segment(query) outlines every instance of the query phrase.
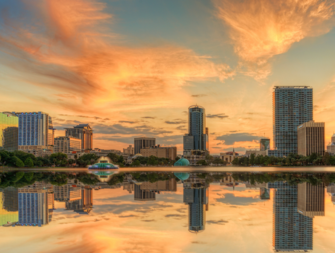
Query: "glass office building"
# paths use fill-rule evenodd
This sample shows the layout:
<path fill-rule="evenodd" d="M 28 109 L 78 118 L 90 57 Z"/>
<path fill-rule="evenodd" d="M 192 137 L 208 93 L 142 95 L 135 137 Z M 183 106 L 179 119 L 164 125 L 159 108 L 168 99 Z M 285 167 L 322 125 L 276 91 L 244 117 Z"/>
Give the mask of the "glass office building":
<path fill-rule="evenodd" d="M 188 134 L 185 135 L 183 139 L 184 141 L 184 150 L 207 150 L 209 149 L 208 140 L 208 128 L 206 128 L 206 118 L 205 109 L 202 107 L 195 105 L 197 106 L 193 106 L 189 107 L 188 120 Z"/>
<path fill-rule="evenodd" d="M 3 112 L 1 113 L 0 114 L 0 150 L 13 151 L 18 150 L 18 134 L 19 118 L 14 114 L 7 112 Z"/>
<path fill-rule="evenodd" d="M 15 113 L 19 118 L 19 146 L 48 146 L 49 121 L 49 115 L 45 113 L 41 112 L 21 112 Z"/>
<path fill-rule="evenodd" d="M 189 188 L 184 186 L 184 191 L 183 202 L 189 206 L 188 208 L 189 212 L 188 220 L 189 230 L 191 232 L 197 232 L 205 230 L 206 218 L 206 205 L 208 204 L 208 200 L 207 195 L 208 188 L 203 187 L 199 188 Z"/>
<path fill-rule="evenodd" d="M 273 136 L 275 152 L 269 152 L 269 155 L 282 156 L 286 156 L 291 153 L 297 153 L 297 127 L 306 122 L 313 120 L 313 89 L 306 86 L 275 86 L 273 93 Z"/>
<path fill-rule="evenodd" d="M 313 219 L 303 215 L 298 212 L 298 189 L 297 185 L 290 185 L 285 182 L 281 181 L 279 182 L 269 183 L 268 186 L 275 189 L 273 209 L 274 214 L 273 221 L 273 246 L 275 251 L 305 251 L 313 249 Z"/>

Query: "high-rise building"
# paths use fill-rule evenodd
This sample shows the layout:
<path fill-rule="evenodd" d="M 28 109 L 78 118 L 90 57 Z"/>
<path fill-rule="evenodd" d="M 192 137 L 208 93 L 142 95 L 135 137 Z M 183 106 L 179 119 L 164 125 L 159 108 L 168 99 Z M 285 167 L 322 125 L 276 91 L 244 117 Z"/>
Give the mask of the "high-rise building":
<path fill-rule="evenodd" d="M 335 134 L 333 134 L 333 136 L 331 138 L 331 142 L 328 144 L 327 149 L 327 153 L 334 155 L 335 153 Z"/>
<path fill-rule="evenodd" d="M 298 140 L 298 153 L 299 155 L 308 156 L 314 153 L 321 155 L 323 155 L 325 150 L 325 123 L 322 122 L 318 123 L 313 121 L 309 121 L 298 126 L 298 132 L 297 130 Z"/>
<path fill-rule="evenodd" d="M 49 117 L 48 135 L 48 141 L 47 145 L 49 146 L 53 146 L 54 144 L 54 135 L 55 129 L 53 127 L 52 117 L 50 116 Z"/>
<path fill-rule="evenodd" d="M 274 188 L 274 199 L 273 210 L 274 214 L 273 223 L 273 244 L 274 250 L 278 252 L 283 251 L 305 251 L 313 249 L 313 219 L 309 217 L 305 216 L 298 212 L 297 207 L 297 185 L 290 185 L 287 183 L 279 180 L 278 182 L 268 183 L 269 188 Z"/>
<path fill-rule="evenodd" d="M 305 216 L 311 217 L 312 218 L 315 216 L 324 216 L 325 214 L 325 203 L 324 188 L 324 184 L 313 185 L 305 182 L 298 185 L 298 212 Z"/>
<path fill-rule="evenodd" d="M 42 112 L 14 112 L 19 118 L 19 128 L 18 145 L 21 146 L 44 146 L 44 147 L 48 146 L 49 121 L 49 114 Z"/>
<path fill-rule="evenodd" d="M 208 129 L 206 126 L 206 117 L 205 110 L 204 108 L 197 105 L 189 107 L 188 118 L 188 134 L 186 134 L 183 138 L 184 147 L 184 151 L 187 150 L 207 150 L 209 149 L 208 136 Z"/>
<path fill-rule="evenodd" d="M 7 112 L 1 112 L 0 115 L 0 150 L 13 151 L 18 150 L 18 133 L 19 119 L 15 114 Z"/>
<path fill-rule="evenodd" d="M 154 138 L 142 137 L 138 137 L 140 138 L 134 138 L 134 153 L 136 154 L 140 153 L 141 149 L 146 148 L 148 148 L 156 145 L 156 139 Z"/>
<path fill-rule="evenodd" d="M 313 89 L 307 86 L 275 86 L 273 93 L 273 138 L 275 150 L 268 150 L 268 155 L 281 157 L 286 156 L 291 153 L 297 153 L 298 149 L 297 134 L 297 127 L 306 122 L 313 120 Z"/>
<path fill-rule="evenodd" d="M 140 185 L 136 185 L 135 183 L 134 188 L 134 200 L 141 201 L 152 201 L 156 199 L 156 191 L 154 190 L 142 190 Z"/>
<path fill-rule="evenodd" d="M 48 195 L 47 190 L 39 189 L 35 189 L 19 188 L 18 195 L 18 204 L 19 222 L 18 220 L 19 225 L 38 226 L 47 225 L 49 222 Z"/>
<path fill-rule="evenodd" d="M 130 144 L 127 148 L 123 149 L 123 153 L 126 155 L 134 155 L 134 147 L 131 145 Z"/>
<path fill-rule="evenodd" d="M 93 148 L 93 129 L 88 125 L 90 124 L 80 124 L 72 128 L 66 128 L 66 132 L 65 132 L 67 137 L 72 137 L 76 138 L 81 139 L 81 149 L 84 150 L 92 150 Z"/>
<path fill-rule="evenodd" d="M 188 212 L 189 210 L 188 219 L 189 231 L 192 232 L 199 232 L 205 230 L 206 218 L 206 208 L 208 205 L 208 201 L 207 194 L 208 188 L 204 187 L 193 188 L 187 187 L 186 188 L 184 184 L 184 191 L 183 202 L 188 205 Z"/>
<path fill-rule="evenodd" d="M 260 139 L 260 151 L 265 151 L 270 149 L 270 139 Z"/>
<path fill-rule="evenodd" d="M 81 151 L 82 146 L 81 141 L 81 139 L 76 138 L 69 136 L 67 137 L 64 136 L 60 137 L 56 137 L 54 140 L 54 151 L 55 153 L 59 152 L 64 153 L 69 153 L 73 151 Z"/>
<path fill-rule="evenodd" d="M 177 155 L 177 148 L 175 147 L 160 147 L 160 145 L 156 145 L 158 146 L 154 146 L 147 148 L 143 148 L 140 150 L 140 154 L 145 157 L 156 156 L 154 157 L 162 158 L 166 158 L 171 160 L 175 160 Z"/>

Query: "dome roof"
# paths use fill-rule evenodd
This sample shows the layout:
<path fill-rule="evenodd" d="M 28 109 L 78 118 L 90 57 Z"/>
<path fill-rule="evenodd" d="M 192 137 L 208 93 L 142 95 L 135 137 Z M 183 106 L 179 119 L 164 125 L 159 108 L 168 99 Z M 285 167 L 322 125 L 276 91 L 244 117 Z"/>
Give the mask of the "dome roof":
<path fill-rule="evenodd" d="M 174 173 L 175 176 L 182 181 L 184 181 L 188 179 L 190 175 L 189 173 Z"/>
<path fill-rule="evenodd" d="M 173 164 L 175 165 L 173 166 L 189 166 L 190 164 L 188 160 L 182 157 L 183 158 L 181 158 Z"/>
<path fill-rule="evenodd" d="M 118 167 L 111 163 L 97 163 L 88 167 L 90 169 L 117 169 Z"/>

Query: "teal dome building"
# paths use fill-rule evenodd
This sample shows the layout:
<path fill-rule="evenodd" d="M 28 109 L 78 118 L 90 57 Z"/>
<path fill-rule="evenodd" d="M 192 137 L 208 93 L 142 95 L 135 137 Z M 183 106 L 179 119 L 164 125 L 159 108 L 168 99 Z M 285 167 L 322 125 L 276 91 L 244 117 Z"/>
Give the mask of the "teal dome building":
<path fill-rule="evenodd" d="M 188 179 L 190 175 L 189 173 L 174 173 L 174 174 L 179 180 L 184 181 Z"/>
<path fill-rule="evenodd" d="M 175 165 L 173 166 L 189 166 L 190 164 L 190 162 L 186 159 L 182 157 L 183 158 L 181 158 L 173 164 Z"/>

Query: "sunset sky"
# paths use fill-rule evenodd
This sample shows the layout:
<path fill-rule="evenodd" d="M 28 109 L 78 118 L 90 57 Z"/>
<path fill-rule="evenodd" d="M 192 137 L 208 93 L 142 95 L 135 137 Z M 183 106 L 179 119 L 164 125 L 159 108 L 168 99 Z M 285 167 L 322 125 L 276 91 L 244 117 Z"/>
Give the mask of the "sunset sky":
<path fill-rule="evenodd" d="M 57 136 L 64 135 L 64 128 L 87 122 L 94 128 L 94 148 L 121 149 L 133 143 L 133 138 L 141 136 L 156 136 L 158 145 L 176 145 L 182 152 L 182 137 L 187 131 L 187 107 L 196 104 L 205 107 L 210 137 L 210 153 L 215 154 L 233 149 L 243 152 L 247 149 L 259 147 L 258 139 L 265 136 L 272 139 L 272 91 L 274 86 L 308 85 L 314 88 L 314 120 L 326 122 L 326 144 L 335 130 L 335 29 L 334 0 L 186 0 L 68 0 L 64 1 L 48 0 L 0 0 L 0 89 L 1 111 L 43 111 L 52 115 Z"/>

